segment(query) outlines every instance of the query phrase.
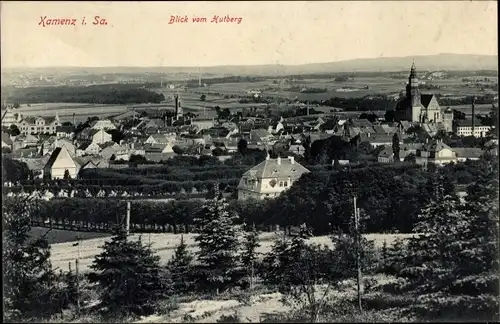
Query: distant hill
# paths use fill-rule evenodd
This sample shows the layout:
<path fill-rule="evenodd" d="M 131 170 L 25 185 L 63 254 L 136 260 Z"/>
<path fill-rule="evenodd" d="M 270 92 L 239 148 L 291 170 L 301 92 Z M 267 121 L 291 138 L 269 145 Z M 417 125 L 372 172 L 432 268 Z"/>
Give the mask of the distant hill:
<path fill-rule="evenodd" d="M 411 65 L 414 58 L 418 70 L 453 70 L 457 71 L 464 70 L 498 70 L 498 57 L 494 55 L 445 54 L 407 57 L 387 57 L 368 59 L 360 59 L 323 63 L 296 65 L 264 65 L 218 66 L 202 67 L 201 70 L 204 76 L 237 75 L 259 75 L 263 76 L 271 75 L 310 74 L 344 72 L 379 72 L 402 71 L 407 70 Z M 198 67 L 53 67 L 49 68 L 6 68 L 3 72 L 31 72 L 35 71 L 39 73 L 47 72 L 52 73 L 56 71 L 63 73 L 94 74 L 121 73 L 119 74 L 140 73 L 198 74 Z"/>

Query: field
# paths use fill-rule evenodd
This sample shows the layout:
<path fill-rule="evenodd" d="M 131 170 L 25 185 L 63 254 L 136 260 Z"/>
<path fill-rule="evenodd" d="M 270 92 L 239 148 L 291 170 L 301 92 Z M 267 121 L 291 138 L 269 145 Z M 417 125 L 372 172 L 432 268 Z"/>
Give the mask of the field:
<path fill-rule="evenodd" d="M 97 105 L 89 104 L 67 103 L 47 103 L 45 104 L 31 104 L 30 106 L 24 105 L 17 109 L 19 112 L 25 116 L 55 116 L 57 111 L 62 122 L 73 121 L 73 114 L 75 114 L 75 120 L 76 124 L 86 121 L 88 117 L 96 116 L 103 118 L 119 114 L 127 111 L 127 105 Z"/>
<path fill-rule="evenodd" d="M 78 250 L 80 250 L 80 265 L 83 272 L 87 271 L 95 256 L 101 252 L 101 248 L 108 239 L 108 238 L 99 237 L 90 239 L 82 240 L 79 247 L 73 246 L 74 242 L 69 242 L 53 244 L 51 251 L 51 261 L 54 268 L 59 268 L 65 271 L 68 269 L 68 262 L 74 263 L 78 255 Z M 180 242 L 181 234 L 144 234 L 140 237 L 144 243 L 152 243 L 152 247 L 161 258 L 162 263 L 167 262 L 172 256 L 175 248 Z M 376 247 L 381 247 L 385 239 L 390 246 L 397 237 L 405 238 L 410 234 L 366 234 L 365 237 L 369 240 L 374 241 Z M 276 233 L 262 233 L 260 237 L 261 245 L 257 251 L 260 253 L 268 253 Z M 310 239 L 311 243 L 331 246 L 331 240 L 326 236 L 318 236 Z M 184 239 L 190 250 L 197 251 L 194 240 L 195 234 L 184 234 Z M 129 237 L 134 240 L 138 239 L 140 235 L 134 234 Z"/>
<path fill-rule="evenodd" d="M 84 121 L 89 117 L 94 116 L 105 118 L 119 114 L 133 108 L 139 110 L 143 109 L 174 110 L 173 95 L 179 94 L 184 112 L 191 112 L 197 114 L 201 117 L 211 118 L 216 117 L 215 106 L 219 106 L 222 109 L 229 108 L 232 112 L 251 107 L 261 107 L 267 105 L 253 103 L 243 104 L 239 103 L 237 98 L 224 98 L 225 95 L 249 96 L 248 91 L 253 90 L 260 90 L 263 97 L 284 98 L 303 100 L 325 100 L 333 97 L 354 98 L 380 94 L 389 95 L 397 95 L 405 89 L 407 79 L 393 79 L 381 76 L 379 77 L 358 77 L 341 82 L 336 82 L 332 79 L 310 79 L 298 80 L 282 85 L 274 84 L 275 79 L 269 79 L 258 82 L 247 82 L 214 84 L 205 87 L 191 88 L 186 91 L 175 89 L 160 88 L 151 90 L 164 95 L 166 100 L 160 104 L 116 105 L 110 105 L 63 103 L 32 104 L 31 106 L 22 105 L 19 109 L 23 115 L 55 116 L 57 110 L 62 121 L 72 121 L 74 112 L 76 123 Z M 496 90 L 488 89 L 482 90 L 476 87 L 470 87 L 463 83 L 461 78 L 449 78 L 449 79 L 425 81 L 429 85 L 441 86 L 439 89 L 423 89 L 421 93 L 431 93 L 454 97 L 462 97 L 474 95 L 498 94 Z M 310 93 L 292 92 L 286 89 L 292 87 L 301 87 L 328 89 L 323 93 Z M 476 110 L 478 114 L 488 113 L 492 105 L 477 105 Z M 471 107 L 463 106 L 452 106 L 468 113 Z M 207 96 L 205 101 L 200 100 L 201 92 Z M 492 81 L 497 82 L 497 78 L 489 77 Z"/>
<path fill-rule="evenodd" d="M 68 242 L 76 241 L 79 235 L 81 239 L 85 240 L 97 238 L 101 238 L 111 236 L 105 233 L 91 232 L 81 232 L 62 230 L 56 229 L 52 229 L 37 227 L 32 227 L 30 233 L 29 232 L 30 237 L 35 238 L 40 237 L 44 235 L 49 243 L 50 244 L 54 244 Z"/>

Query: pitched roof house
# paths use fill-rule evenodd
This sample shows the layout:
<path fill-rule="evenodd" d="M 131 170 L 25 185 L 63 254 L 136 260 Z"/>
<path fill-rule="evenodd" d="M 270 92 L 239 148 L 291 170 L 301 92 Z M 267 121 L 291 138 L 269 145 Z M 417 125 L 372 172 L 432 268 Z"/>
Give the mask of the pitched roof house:
<path fill-rule="evenodd" d="M 71 178 L 76 178 L 78 174 L 80 167 L 74 160 L 64 145 L 61 147 L 57 147 L 52 153 L 49 159 L 45 165 L 43 169 L 43 176 L 52 179 L 63 179 L 67 169 Z"/>
<path fill-rule="evenodd" d="M 294 182 L 300 178 L 302 174 L 310 172 L 305 167 L 296 162 L 293 157 L 272 159 L 267 156 L 266 160 L 244 173 L 238 185 L 238 199 L 243 200 L 251 198 L 256 199 L 273 198 L 279 196 L 284 191 L 288 189 Z"/>

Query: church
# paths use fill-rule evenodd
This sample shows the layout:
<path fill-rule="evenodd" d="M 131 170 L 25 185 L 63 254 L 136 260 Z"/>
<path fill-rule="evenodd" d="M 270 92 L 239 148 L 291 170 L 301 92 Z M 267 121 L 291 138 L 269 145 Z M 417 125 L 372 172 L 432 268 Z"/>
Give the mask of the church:
<path fill-rule="evenodd" d="M 431 94 L 421 94 L 419 87 L 419 82 L 416 70 L 414 62 L 411 69 L 408 83 L 406 87 L 406 97 L 397 103 L 395 116 L 398 121 L 405 120 L 415 123 L 428 124 L 436 124 L 442 129 L 448 132 L 452 132 L 453 117 L 453 113 L 450 108 L 446 109 L 442 109 L 439 104 L 435 95 Z"/>

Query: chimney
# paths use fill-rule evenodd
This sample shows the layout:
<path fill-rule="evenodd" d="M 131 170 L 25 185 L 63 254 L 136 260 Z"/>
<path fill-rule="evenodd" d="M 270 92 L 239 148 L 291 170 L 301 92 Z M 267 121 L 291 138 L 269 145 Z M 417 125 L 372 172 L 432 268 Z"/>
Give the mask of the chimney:
<path fill-rule="evenodd" d="M 179 99 L 178 101 L 178 97 L 177 93 L 174 97 L 175 101 L 175 117 L 177 120 L 178 112 L 178 105 Z"/>
<path fill-rule="evenodd" d="M 281 165 L 281 157 L 278 157 L 277 160 L 277 164 L 280 165 Z"/>
<path fill-rule="evenodd" d="M 472 99 L 472 136 L 476 136 L 474 134 L 474 128 L 475 124 L 474 126 L 475 120 L 474 122 L 475 116 L 475 95 Z"/>
<path fill-rule="evenodd" d="M 294 164 L 294 157 L 293 156 L 289 156 L 290 162 L 292 164 Z"/>

